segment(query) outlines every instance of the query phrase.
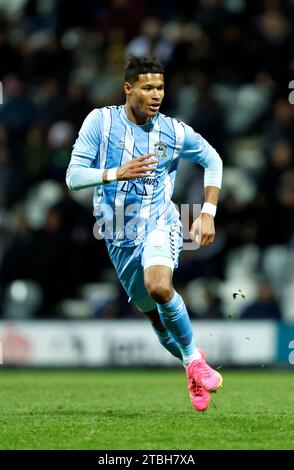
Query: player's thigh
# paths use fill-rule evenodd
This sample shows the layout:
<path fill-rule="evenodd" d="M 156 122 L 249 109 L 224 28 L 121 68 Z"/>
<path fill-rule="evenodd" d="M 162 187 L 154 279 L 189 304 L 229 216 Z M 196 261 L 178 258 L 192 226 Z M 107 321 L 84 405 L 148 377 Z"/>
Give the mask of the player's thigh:
<path fill-rule="evenodd" d="M 166 268 L 170 268 L 172 272 L 177 268 L 178 264 L 179 255 L 183 245 L 182 228 L 181 222 L 179 221 L 169 225 L 158 227 L 151 231 L 147 236 L 143 246 L 142 261 L 144 270 L 154 266 L 162 266 Z M 170 272 L 165 270 L 164 270 L 164 272 Z"/>
<path fill-rule="evenodd" d="M 135 288 L 136 284 L 140 281 L 140 277 L 142 276 L 141 261 L 141 251 L 139 246 L 133 247 L 118 247 L 110 243 L 107 243 L 107 247 L 108 251 L 111 261 L 115 268 L 120 281 L 129 296 L 131 295 Z"/>
<path fill-rule="evenodd" d="M 118 275 L 119 279 L 127 294 L 130 302 L 132 301 L 141 311 L 146 312 L 153 310 L 157 306 L 153 300 L 149 295 L 144 284 L 144 275 L 142 263 L 142 244 L 131 248 L 117 247 L 112 244 L 108 243 L 107 247 L 109 255 Z"/>

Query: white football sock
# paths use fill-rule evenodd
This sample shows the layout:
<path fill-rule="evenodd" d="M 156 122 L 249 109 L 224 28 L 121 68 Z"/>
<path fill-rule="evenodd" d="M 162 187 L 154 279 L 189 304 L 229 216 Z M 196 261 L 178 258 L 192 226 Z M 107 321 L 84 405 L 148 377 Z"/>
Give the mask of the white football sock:
<path fill-rule="evenodd" d="M 183 354 L 183 362 L 185 367 L 189 366 L 189 364 L 195 360 L 197 360 L 201 359 L 201 355 L 198 349 L 196 347 L 192 354 L 186 355 Z"/>

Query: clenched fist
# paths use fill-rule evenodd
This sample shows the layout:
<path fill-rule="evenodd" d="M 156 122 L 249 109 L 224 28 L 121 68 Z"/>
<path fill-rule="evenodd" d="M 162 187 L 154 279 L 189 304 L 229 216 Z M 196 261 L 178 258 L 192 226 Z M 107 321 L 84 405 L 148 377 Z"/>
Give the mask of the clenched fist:
<path fill-rule="evenodd" d="M 215 237 L 215 233 L 214 218 L 212 215 L 205 213 L 201 213 L 199 217 L 194 221 L 191 227 L 190 232 L 191 239 L 195 241 L 198 244 L 202 246 L 207 246 L 213 243 Z"/>

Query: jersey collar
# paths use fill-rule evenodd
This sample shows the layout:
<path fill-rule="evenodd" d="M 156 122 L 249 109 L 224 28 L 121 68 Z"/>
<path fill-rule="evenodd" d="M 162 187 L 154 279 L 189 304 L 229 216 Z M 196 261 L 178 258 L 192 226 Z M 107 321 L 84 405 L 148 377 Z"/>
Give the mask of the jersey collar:
<path fill-rule="evenodd" d="M 126 105 L 122 105 L 122 109 L 121 116 L 125 123 L 133 127 L 148 131 L 149 130 L 153 127 L 158 117 L 158 114 L 150 119 L 146 124 L 140 125 L 134 123 L 129 120 L 126 113 L 125 106 Z"/>

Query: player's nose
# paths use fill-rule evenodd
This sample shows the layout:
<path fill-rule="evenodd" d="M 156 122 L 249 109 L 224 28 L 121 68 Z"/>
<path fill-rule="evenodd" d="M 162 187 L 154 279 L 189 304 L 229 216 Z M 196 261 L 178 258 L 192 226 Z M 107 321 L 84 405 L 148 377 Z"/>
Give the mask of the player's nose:
<path fill-rule="evenodd" d="M 152 99 L 157 100 L 155 101 L 160 101 L 161 97 L 161 95 L 159 91 L 158 90 L 154 90 L 152 95 Z"/>

